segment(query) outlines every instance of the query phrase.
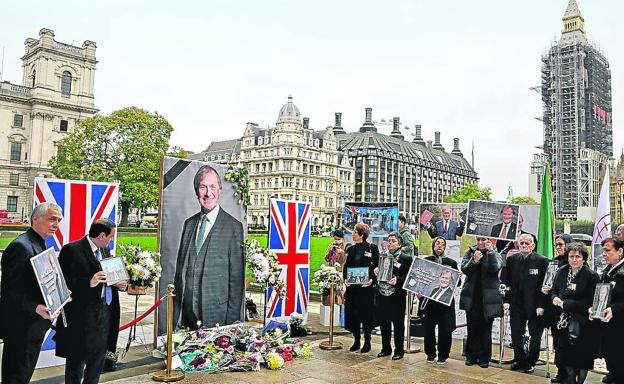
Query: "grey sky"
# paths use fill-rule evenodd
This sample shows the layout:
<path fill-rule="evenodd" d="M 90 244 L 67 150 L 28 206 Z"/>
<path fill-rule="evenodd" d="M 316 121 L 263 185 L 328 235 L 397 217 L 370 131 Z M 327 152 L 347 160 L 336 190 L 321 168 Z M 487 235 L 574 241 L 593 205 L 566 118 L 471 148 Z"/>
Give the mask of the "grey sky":
<path fill-rule="evenodd" d="M 211 141 L 241 136 L 246 121 L 274 125 L 279 109 L 289 94 L 315 130 L 333 124 L 334 112 L 342 112 L 346 131 L 357 131 L 364 119 L 364 107 L 372 107 L 374 120 L 399 116 L 403 125 L 422 124 L 424 140 L 433 139 L 433 131 L 442 131 L 442 144 L 450 151 L 453 137 L 459 137 L 461 150 L 469 158 L 471 140 L 475 141 L 475 166 L 481 178 L 480 185 L 493 187 L 495 199 L 504 199 L 511 184 L 515 195 L 527 195 L 529 165 L 535 146 L 542 143 L 542 124 L 532 118 L 541 115 L 541 97 L 528 88 L 540 84 L 540 56 L 560 34 L 561 19 L 569 0 L 538 0 L 506 1 L 496 0 L 316 1 L 312 2 L 280 1 L 53 1 L 8 1 L 0 14 L 0 46 L 5 46 L 4 80 L 20 83 L 24 39 L 36 36 L 42 26 L 54 30 L 58 41 L 81 45 L 85 39 L 97 41 L 96 105 L 104 113 L 127 106 L 134 105 L 163 114 L 175 128 L 171 143 L 196 152 L 203 150 Z M 624 64 L 623 25 L 624 3 L 620 0 L 578 0 L 590 40 L 598 42 L 609 58 L 613 75 L 614 151 L 618 157 L 624 145 L 624 136 L 618 111 L 624 110 L 623 82 Z M 379 126 L 379 130 L 389 132 L 390 126 Z"/>

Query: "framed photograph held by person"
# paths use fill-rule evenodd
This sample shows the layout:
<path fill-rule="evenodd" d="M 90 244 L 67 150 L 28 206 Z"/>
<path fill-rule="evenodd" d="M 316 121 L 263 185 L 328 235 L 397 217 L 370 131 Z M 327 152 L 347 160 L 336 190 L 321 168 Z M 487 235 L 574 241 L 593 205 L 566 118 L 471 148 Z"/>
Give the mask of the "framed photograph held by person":
<path fill-rule="evenodd" d="M 391 280 L 393 276 L 393 269 L 394 259 L 390 256 L 380 256 L 379 261 L 379 271 L 377 277 L 379 282 L 387 282 Z"/>
<path fill-rule="evenodd" d="M 102 259 L 100 262 L 102 269 L 106 274 L 107 282 L 107 286 L 111 286 L 120 282 L 129 281 L 130 278 L 124 262 L 121 257 L 113 257 Z"/>
<path fill-rule="evenodd" d="M 351 268 L 347 268 L 347 274 L 346 283 L 353 285 L 362 285 L 368 283 L 369 279 L 369 269 L 366 267 L 355 267 Z"/>
<path fill-rule="evenodd" d="M 600 283 L 596 285 L 590 318 L 604 320 L 605 315 L 604 310 L 609 307 L 610 303 L 612 289 L 612 285 L 609 283 Z"/>
<path fill-rule="evenodd" d="M 52 314 L 56 313 L 66 304 L 70 301 L 70 295 L 57 257 L 53 248 L 49 248 L 41 253 L 32 257 L 30 260 L 43 296 L 46 305 Z"/>

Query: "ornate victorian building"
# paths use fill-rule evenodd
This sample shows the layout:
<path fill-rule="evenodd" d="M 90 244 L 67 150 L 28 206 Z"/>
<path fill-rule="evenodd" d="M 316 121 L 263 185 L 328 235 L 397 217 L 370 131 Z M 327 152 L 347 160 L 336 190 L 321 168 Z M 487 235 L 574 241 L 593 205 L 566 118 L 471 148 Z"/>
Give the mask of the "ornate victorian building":
<path fill-rule="evenodd" d="M 8 210 L 10 218 L 21 219 L 28 217 L 32 208 L 32 195 L 34 176 L 51 176 L 49 161 L 55 154 L 57 143 L 65 137 L 81 119 L 93 116 L 97 111 L 94 106 L 94 80 L 96 65 L 96 43 L 88 40 L 79 47 L 58 42 L 54 38 L 54 31 L 45 28 L 40 30 L 38 39 L 28 38 L 25 42 L 25 53 L 22 59 L 23 74 L 20 86 L 7 81 L 0 83 L 0 208 Z"/>
<path fill-rule="evenodd" d="M 268 227 L 269 203 L 270 197 L 307 201 L 311 203 L 312 211 L 312 226 L 330 226 L 335 224 L 344 202 L 354 199 L 353 184 L 354 171 L 347 158 L 337 148 L 337 144 L 332 127 L 316 131 L 310 128 L 309 118 L 301 118 L 300 111 L 289 96 L 286 104 L 280 109 L 275 127 L 261 128 L 255 123 L 247 123 L 242 139 L 214 142 L 203 152 L 191 158 L 220 163 L 231 163 L 241 164 L 249 169 L 251 186 L 251 204 L 248 208 L 248 224 L 253 228 L 264 228 Z"/>

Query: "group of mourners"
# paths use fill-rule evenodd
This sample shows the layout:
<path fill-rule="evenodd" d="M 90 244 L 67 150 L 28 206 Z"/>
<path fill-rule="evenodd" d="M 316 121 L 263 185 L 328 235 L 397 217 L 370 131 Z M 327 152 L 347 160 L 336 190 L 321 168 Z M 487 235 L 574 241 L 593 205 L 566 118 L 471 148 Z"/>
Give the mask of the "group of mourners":
<path fill-rule="evenodd" d="M 624 383 L 624 354 L 619 352 L 624 343 L 624 228 L 622 224 L 614 237 L 602 241 L 605 270 L 599 275 L 588 266 L 588 252 L 585 244 L 573 242 L 568 234 L 555 236 L 555 256 L 552 261 L 535 252 L 537 240 L 533 234 L 522 233 L 514 245 L 514 252 L 501 255 L 494 239 L 476 236 L 476 243 L 464 254 L 460 265 L 445 255 L 447 239 L 439 236 L 432 239 L 432 255 L 424 258 L 457 270 L 465 277 L 461 290 L 459 308 L 466 311 L 467 336 L 465 346 L 465 365 L 488 368 L 492 357 L 492 328 L 494 320 L 503 317 L 508 311 L 514 355 L 511 370 L 532 373 L 539 358 L 542 336 L 546 327 L 550 329 L 553 340 L 557 373 L 550 381 L 554 383 L 583 383 L 596 358 L 605 358 L 609 373 L 603 378 L 603 383 Z M 367 241 L 370 231 L 368 224 L 358 223 L 353 230 L 353 245 L 345 246 L 341 230 L 335 233 L 339 249 L 326 260 L 340 263 L 345 279 L 348 268 L 369 268 L 369 281 L 361 285 L 346 285 L 344 297 L 345 328 L 353 334 L 354 342 L 349 351 L 366 353 L 371 351 L 371 334 L 376 325 L 380 326 L 382 343 L 378 357 L 392 356 L 393 361 L 403 358 L 407 291 L 402 288 L 415 254 L 413 239 L 406 225 L 405 216 L 399 218 L 399 232 L 391 232 L 387 238 L 387 253 L 394 258 L 392 278 L 388 282 L 378 281 L 380 252 L 377 246 Z M 453 333 L 457 326 L 454 300 L 448 305 L 426 298 L 417 292 L 419 312 L 424 329 L 424 351 L 430 364 L 445 365 L 450 353 Z M 596 284 L 600 282 L 612 284 L 611 298 L 600 319 L 590 317 Z M 547 270 L 551 263 L 557 266 L 552 288 L 543 285 Z M 525 345 L 527 329 L 529 337 L 528 349 Z M 390 344 L 394 337 L 394 352 Z"/>

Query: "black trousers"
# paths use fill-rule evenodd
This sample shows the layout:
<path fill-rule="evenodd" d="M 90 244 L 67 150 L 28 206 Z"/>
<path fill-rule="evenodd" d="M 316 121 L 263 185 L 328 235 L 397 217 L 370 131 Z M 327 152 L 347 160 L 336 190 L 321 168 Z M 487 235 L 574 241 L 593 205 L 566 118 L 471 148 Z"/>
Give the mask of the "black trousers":
<path fill-rule="evenodd" d="M 478 310 L 471 310 L 466 313 L 467 321 L 466 359 L 471 362 L 486 363 L 490 362 L 492 355 L 492 327 L 494 319 L 486 319 L 481 308 Z"/>
<path fill-rule="evenodd" d="M 405 313 L 406 311 L 406 296 L 399 294 L 395 294 L 386 297 L 379 294 L 377 296 L 378 316 L 382 339 L 382 351 L 390 353 L 392 349 L 391 345 L 392 329 L 394 330 L 394 344 L 395 346 L 394 353 L 400 355 L 404 354 Z"/>
<path fill-rule="evenodd" d="M 423 320 L 425 330 L 424 341 L 424 346 L 426 355 L 431 358 L 436 358 L 436 343 L 437 345 L 437 358 L 446 360 L 449 356 L 452 342 L 452 333 L 455 327 L 455 315 L 454 311 L 448 311 L 447 313 L 435 314 L 425 314 Z M 437 344 L 436 341 L 435 329 L 437 325 L 438 331 Z"/>
<path fill-rule="evenodd" d="M 533 316 L 529 317 L 525 310 L 511 304 L 510 321 L 512 341 L 514 352 L 514 360 L 521 365 L 528 366 L 534 366 L 539 357 L 541 339 L 544 328 L 541 318 Z M 523 339 L 528 325 L 530 340 L 528 355 L 525 353 Z"/>
<path fill-rule="evenodd" d="M 40 352 L 41 345 L 43 341 L 37 342 L 20 340 L 6 339 L 4 341 L 2 359 L 2 384 L 24 384 L 29 383 L 33 374 Z"/>
<path fill-rule="evenodd" d="M 97 353 L 91 355 L 84 358 L 66 358 L 65 375 L 65 384 L 98 384 L 102 370 L 104 365 L 106 349 L 104 348 Z"/>

